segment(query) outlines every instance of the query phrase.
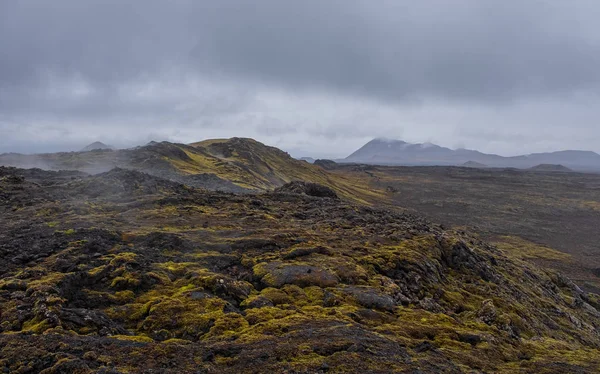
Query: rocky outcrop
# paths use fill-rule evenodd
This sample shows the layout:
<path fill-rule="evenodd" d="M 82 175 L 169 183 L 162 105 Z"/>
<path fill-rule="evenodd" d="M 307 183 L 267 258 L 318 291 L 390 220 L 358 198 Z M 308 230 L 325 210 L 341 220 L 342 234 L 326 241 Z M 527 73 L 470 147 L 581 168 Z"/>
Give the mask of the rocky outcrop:
<path fill-rule="evenodd" d="M 317 286 L 323 288 L 332 287 L 338 284 L 339 280 L 336 275 L 324 269 L 315 266 L 307 265 L 292 265 L 279 262 L 274 262 L 270 263 L 257 265 L 254 270 L 255 275 L 260 278 L 262 283 L 266 286 L 279 288 L 287 284 L 292 284 L 300 287 Z"/>
<path fill-rule="evenodd" d="M 275 189 L 275 193 L 288 193 L 303 194 L 314 197 L 326 198 L 339 199 L 335 191 L 328 187 L 314 183 L 305 182 L 299 181 L 294 181 L 289 183 Z"/>

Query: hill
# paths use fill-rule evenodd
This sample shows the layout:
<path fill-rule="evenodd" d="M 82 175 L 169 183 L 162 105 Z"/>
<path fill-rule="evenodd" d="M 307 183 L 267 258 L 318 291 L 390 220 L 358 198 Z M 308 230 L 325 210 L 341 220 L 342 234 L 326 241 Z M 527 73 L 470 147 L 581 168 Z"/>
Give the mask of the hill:
<path fill-rule="evenodd" d="M 114 148 L 101 142 L 95 142 L 83 148 L 80 152 L 85 152 L 101 150 L 113 150 Z"/>
<path fill-rule="evenodd" d="M 562 165 L 550 164 L 540 164 L 528 169 L 532 171 L 554 172 L 571 172 L 574 171 Z"/>
<path fill-rule="evenodd" d="M 473 161 L 468 161 L 461 165 L 465 167 L 480 168 L 486 168 L 487 166 L 487 165 Z"/>
<path fill-rule="evenodd" d="M 461 149 L 454 150 L 429 143 L 413 144 L 398 140 L 382 139 L 374 139 L 366 144 L 346 158 L 344 162 L 386 165 L 421 165 L 460 166 L 467 162 L 474 162 L 492 167 L 531 168 L 539 164 L 560 164 L 575 170 L 586 171 L 600 171 L 600 155 L 594 152 L 572 150 L 507 157 L 491 154 L 486 154 L 475 150 Z"/>
<path fill-rule="evenodd" d="M 326 159 L 317 159 L 319 160 L 315 160 L 314 165 L 316 165 L 325 169 L 329 169 L 334 168 L 338 165 L 337 164 L 335 161 Z"/>
<path fill-rule="evenodd" d="M 464 230 L 447 229 L 417 215 L 369 207 L 340 199 L 333 189 L 308 183 L 285 184 L 276 191 L 237 195 L 207 191 L 133 170 L 117 169 L 91 176 L 74 173 L 0 168 L 0 320 L 0 367 L 6 372 L 278 372 L 418 372 L 423 373 L 498 372 L 561 372 L 596 373 L 600 368 L 600 301 L 597 295 L 585 292 L 564 276 L 538 267 L 516 255 L 517 250 L 499 248 Z M 267 169 L 287 159 L 286 154 L 246 140 L 217 140 L 189 146 L 158 144 L 163 155 L 147 162 L 162 160 L 169 165 L 199 167 L 214 156 L 234 170 L 267 168 L 262 180 L 282 178 L 281 170 Z M 253 160 L 260 151 L 268 160 Z"/>

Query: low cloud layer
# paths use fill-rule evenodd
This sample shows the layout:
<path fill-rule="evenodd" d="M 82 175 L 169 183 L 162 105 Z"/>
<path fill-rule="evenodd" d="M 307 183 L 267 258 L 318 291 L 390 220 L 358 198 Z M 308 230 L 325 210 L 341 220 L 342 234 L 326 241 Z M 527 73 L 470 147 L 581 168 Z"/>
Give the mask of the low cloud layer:
<path fill-rule="evenodd" d="M 343 157 L 370 139 L 379 136 L 508 154 L 574 148 L 600 151 L 600 104 L 600 27 L 594 19 L 600 8 L 596 1 L 545 2 L 541 1 L 434 0 L 425 2 L 391 1 L 217 1 L 92 1 L 58 0 L 50 2 L 25 0 L 0 2 L 0 152 L 38 152 L 77 149 L 96 140 L 124 147 L 154 140 L 190 142 L 210 137 L 248 136 L 282 148 L 298 156 Z"/>

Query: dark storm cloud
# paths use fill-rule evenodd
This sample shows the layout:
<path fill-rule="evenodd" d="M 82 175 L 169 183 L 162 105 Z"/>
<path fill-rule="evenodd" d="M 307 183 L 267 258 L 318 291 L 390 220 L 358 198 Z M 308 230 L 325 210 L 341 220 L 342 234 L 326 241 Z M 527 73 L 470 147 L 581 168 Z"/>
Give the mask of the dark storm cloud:
<path fill-rule="evenodd" d="M 410 1 L 378 1 L 350 2 L 346 1 L 260 2 L 258 7 L 249 2 L 237 7 L 220 6 L 211 17 L 217 23 L 209 26 L 210 38 L 201 40 L 193 55 L 202 63 L 215 69 L 287 84 L 294 87 L 308 84 L 397 100 L 409 96 L 430 95 L 477 100 L 511 98 L 527 95 L 559 94 L 581 89 L 599 90 L 597 68 L 600 58 L 597 28 L 594 36 L 581 31 L 581 22 L 594 23 L 590 15 L 600 7 L 592 2 L 571 2 L 569 8 L 552 2 L 518 1 L 456 1 L 440 0 L 419 2 Z"/>
<path fill-rule="evenodd" d="M 468 129 L 449 133 L 492 134 L 497 131 L 469 131 L 488 122 L 484 114 L 470 118 L 470 106 L 482 106 L 491 111 L 518 103 L 519 107 L 533 101 L 538 106 L 535 113 L 525 110 L 521 117 L 510 114 L 511 121 L 502 126 L 520 128 L 523 124 L 538 129 L 553 118 L 540 103 L 567 100 L 578 94 L 596 97 L 600 92 L 600 29 L 594 17 L 600 9 L 596 1 L 547 1 L 431 0 L 422 2 L 397 0 L 359 1 L 326 0 L 282 1 L 102 0 L 0 1 L 0 113 L 5 123 L 34 122 L 41 118 L 59 123 L 85 122 L 110 125 L 153 120 L 170 126 L 239 127 L 242 120 L 255 125 L 249 134 L 298 135 L 303 132 L 319 136 L 364 137 L 389 134 L 391 127 L 380 124 L 365 130 L 364 124 L 383 106 L 394 107 L 398 115 L 382 115 L 382 120 L 398 121 L 395 134 L 404 133 L 407 119 L 419 117 L 420 122 Z M 337 105 L 339 117 L 327 116 L 307 98 L 307 107 L 293 107 L 299 101 L 316 93 L 322 106 Z M 445 124 L 435 113 L 443 113 L 453 105 L 454 122 Z M 423 119 L 414 107 L 431 105 L 431 118 Z M 352 100 L 372 103 L 371 107 L 358 112 Z"/>
<path fill-rule="evenodd" d="M 228 1 L 210 2 L 178 1 L 58 1 L 49 2 L 29 1 L 4 2 L 2 10 L 0 75 L 4 86 L 21 89 L 23 84 L 41 83 L 50 74 L 60 77 L 78 74 L 95 84 L 108 85 L 159 73 L 171 67 L 238 75 L 296 87 L 310 85 L 399 99 L 408 95 L 435 95 L 477 99 L 566 92 L 581 89 L 597 90 L 600 53 L 597 34 L 589 35 L 581 30 L 581 22 L 592 22 L 591 15 L 600 8 L 592 2 L 576 1 L 567 6 L 553 2 L 531 1 L 510 1 L 506 2 L 473 0 L 412 2 L 404 1 Z"/>

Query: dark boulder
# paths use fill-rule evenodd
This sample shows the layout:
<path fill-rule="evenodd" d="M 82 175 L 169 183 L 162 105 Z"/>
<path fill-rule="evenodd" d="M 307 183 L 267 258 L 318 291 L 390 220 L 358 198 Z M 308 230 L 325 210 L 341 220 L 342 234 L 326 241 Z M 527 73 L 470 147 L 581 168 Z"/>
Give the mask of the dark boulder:
<path fill-rule="evenodd" d="M 293 181 L 275 189 L 275 192 L 280 193 L 285 193 L 304 194 L 310 196 L 322 198 L 326 198 L 339 199 L 339 198 L 334 190 L 328 187 L 319 184 L 300 181 Z"/>
<path fill-rule="evenodd" d="M 370 309 L 376 309 L 391 312 L 393 312 L 396 306 L 393 298 L 387 295 L 381 293 L 374 289 L 370 287 L 348 287 L 343 291 L 355 298 L 358 303 L 363 306 Z"/>
<path fill-rule="evenodd" d="M 324 269 L 315 266 L 307 265 L 296 265 L 284 264 L 277 262 L 273 262 L 268 264 L 258 266 L 255 270 L 256 275 L 261 276 L 261 280 L 263 284 L 269 287 L 274 287 L 279 288 L 286 284 L 293 284 L 300 287 L 317 286 L 324 288 L 327 287 L 332 287 L 338 284 L 339 280 L 336 275 Z"/>

